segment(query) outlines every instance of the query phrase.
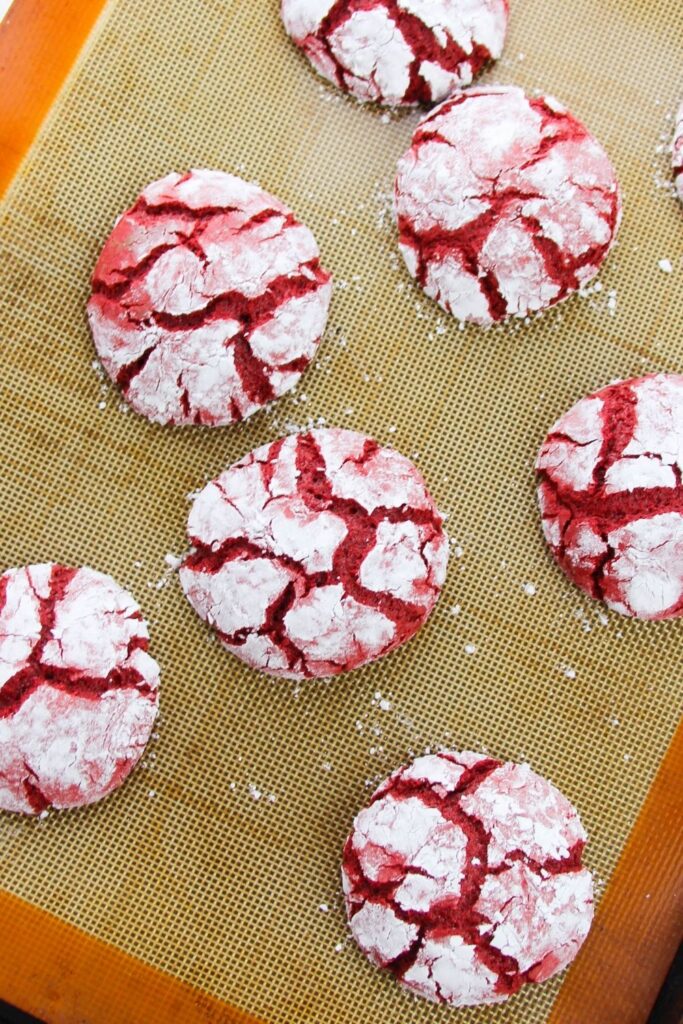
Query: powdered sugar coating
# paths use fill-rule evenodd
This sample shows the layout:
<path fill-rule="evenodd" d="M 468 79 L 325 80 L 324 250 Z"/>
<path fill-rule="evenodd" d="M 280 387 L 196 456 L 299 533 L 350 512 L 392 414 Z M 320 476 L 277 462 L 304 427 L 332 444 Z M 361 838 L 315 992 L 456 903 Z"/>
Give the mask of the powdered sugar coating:
<path fill-rule="evenodd" d="M 601 599 L 621 614 L 647 619 L 666 619 L 683 615 L 683 375 L 661 374 L 615 383 L 580 401 L 553 425 L 537 459 L 538 493 L 545 536 L 555 557 L 568 576 L 590 596 Z"/>
<path fill-rule="evenodd" d="M 509 0 L 282 0 L 281 11 L 286 30 L 322 76 L 362 101 L 374 101 L 391 106 L 405 106 L 438 102 L 458 87 L 469 84 L 485 64 L 501 55 L 507 28 Z"/>
<path fill-rule="evenodd" d="M 223 425 L 241 420 L 293 387 L 313 358 L 324 330 L 331 294 L 330 276 L 320 265 L 318 247 L 313 236 L 282 202 L 255 185 L 220 171 L 193 170 L 183 175 L 174 173 L 148 186 L 133 206 L 120 217 L 102 251 L 94 271 L 88 315 L 95 345 L 106 371 L 136 411 L 157 423 Z"/>
<path fill-rule="evenodd" d="M 408 991 L 436 1002 L 462 1006 L 502 1001 L 529 982 L 540 982 L 560 971 L 572 961 L 590 929 L 593 907 L 591 874 L 580 863 L 586 836 L 576 810 L 557 789 L 524 764 L 504 763 L 482 755 L 444 751 L 422 757 L 393 773 L 374 794 L 368 807 L 360 812 L 344 848 L 342 882 L 351 931 L 360 948 L 376 966 L 389 970 Z"/>
<path fill-rule="evenodd" d="M 362 435 L 345 430 L 329 429 L 291 436 L 255 450 L 207 485 L 196 499 L 187 524 L 193 551 L 180 570 L 181 587 L 198 614 L 215 629 L 225 647 L 251 666 L 274 675 L 295 678 L 331 676 L 367 663 L 405 643 L 420 628 L 436 603 L 446 572 L 447 546 L 441 518 L 419 472 L 407 458 Z"/>
<path fill-rule="evenodd" d="M 683 101 L 677 111 L 675 120 L 673 146 L 673 154 L 672 159 L 674 180 L 678 196 L 683 203 Z"/>
<path fill-rule="evenodd" d="M 483 86 L 456 93 L 419 122 L 410 148 L 399 161 L 395 192 L 400 248 L 408 268 L 430 297 L 460 320 L 486 326 L 510 316 L 522 317 L 560 302 L 595 276 L 615 239 L 621 217 L 621 201 L 615 171 L 601 146 L 573 116 L 551 97 L 529 97 L 513 86 Z"/>
<path fill-rule="evenodd" d="M 73 569 L 51 563 L 7 570 L 0 578 L 0 809 L 34 815 L 48 808 L 73 808 L 104 798 L 124 781 L 141 757 L 157 715 L 159 667 L 147 652 L 149 634 L 137 603 L 110 577 L 89 568 Z"/>

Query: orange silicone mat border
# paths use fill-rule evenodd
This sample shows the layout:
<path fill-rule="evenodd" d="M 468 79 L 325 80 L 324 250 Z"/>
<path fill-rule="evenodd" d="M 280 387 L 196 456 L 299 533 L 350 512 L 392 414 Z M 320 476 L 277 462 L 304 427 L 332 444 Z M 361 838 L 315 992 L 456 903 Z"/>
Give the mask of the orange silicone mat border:
<path fill-rule="evenodd" d="M 683 916 L 683 846 L 680 841 L 680 822 L 683 818 L 683 727 L 679 727 L 659 770 L 603 898 L 589 940 L 566 978 L 548 1024 L 644 1024 L 680 939 Z M 254 1019 L 4 891 L 0 891 L 0 997 L 52 1024 L 146 1024 L 153 1019 L 156 1024 L 260 1024 Z M 105 0 L 15 0 L 0 28 L 0 194 L 5 192 L 105 4 Z"/>
<path fill-rule="evenodd" d="M 202 1024 L 264 1024 L 255 1018 L 218 1000 L 118 949 L 77 929 L 54 916 L 6 892 L 0 892 L 0 917 L 2 932 L 0 936 L 0 995 L 3 999 L 51 1024 Z"/>
<path fill-rule="evenodd" d="M 4 193 L 21 161 L 29 148 L 96 20 L 105 5 L 105 0 L 15 0 L 0 26 L 0 196 Z"/>

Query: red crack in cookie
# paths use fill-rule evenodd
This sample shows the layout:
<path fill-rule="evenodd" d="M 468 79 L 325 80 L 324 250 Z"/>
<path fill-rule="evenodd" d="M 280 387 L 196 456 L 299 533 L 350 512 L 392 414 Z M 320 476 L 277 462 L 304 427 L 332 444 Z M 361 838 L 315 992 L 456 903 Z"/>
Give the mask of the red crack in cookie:
<path fill-rule="evenodd" d="M 429 296 L 460 320 L 488 326 L 509 316 L 521 317 L 559 302 L 590 280 L 597 272 L 614 241 L 622 213 L 615 172 L 603 149 L 581 124 L 551 97 L 528 97 L 517 87 L 485 86 L 457 93 L 425 117 L 417 127 L 410 150 L 399 160 L 395 192 L 400 248 L 409 270 Z"/>
<path fill-rule="evenodd" d="M 105 245 L 94 271 L 88 316 L 96 348 L 106 370 L 134 409 L 154 422 L 220 426 L 241 420 L 293 387 L 314 356 L 325 326 L 331 293 L 330 275 L 320 266 L 318 246 L 311 232 L 278 200 L 257 186 L 220 171 L 194 170 L 182 175 L 174 173 L 148 186 L 131 209 L 122 215 Z"/>
<path fill-rule="evenodd" d="M 586 836 L 575 809 L 554 786 L 534 773 L 529 766 L 501 762 L 480 754 L 447 752 L 423 756 L 395 772 L 374 794 L 369 806 L 359 813 L 343 851 L 342 882 L 351 931 L 362 951 L 377 966 L 389 970 L 408 991 L 433 1001 L 458 1006 L 502 1001 L 529 982 L 542 982 L 565 968 L 574 959 L 589 930 L 593 914 L 592 877 L 581 862 Z"/>
<path fill-rule="evenodd" d="M 662 374 L 613 384 L 578 402 L 553 425 L 538 456 L 539 496 L 544 534 L 553 554 L 567 575 L 590 596 L 604 600 L 611 608 L 623 614 L 645 619 L 665 619 L 683 615 L 683 376 Z"/>
<path fill-rule="evenodd" d="M 320 74 L 343 90 L 363 101 L 375 101 L 392 106 L 431 104 L 449 95 L 456 87 L 469 84 L 487 62 L 501 55 L 506 34 L 508 15 L 508 0 L 335 0 L 282 0 L 282 16 L 286 30 Z"/>
<path fill-rule="evenodd" d="M 7 570 L 0 578 L 0 809 L 34 815 L 50 808 L 72 808 L 92 803 L 108 795 L 125 780 L 143 753 L 157 713 L 159 673 L 158 664 L 147 654 L 148 630 L 137 604 L 111 577 L 87 568 L 69 568 L 52 563 Z"/>
<path fill-rule="evenodd" d="M 683 103 L 681 103 L 676 116 L 673 146 L 673 164 L 674 180 L 678 196 L 683 203 Z"/>
<path fill-rule="evenodd" d="M 274 675 L 292 678 L 331 676 L 361 666 L 397 648 L 417 632 L 436 603 L 446 572 L 447 544 L 441 518 L 419 472 L 407 458 L 362 435 L 345 430 L 327 429 L 288 437 L 253 451 L 204 488 L 194 503 L 187 530 L 194 549 L 179 572 L 182 588 L 199 616 L 215 628 L 224 646 L 251 666 Z"/>

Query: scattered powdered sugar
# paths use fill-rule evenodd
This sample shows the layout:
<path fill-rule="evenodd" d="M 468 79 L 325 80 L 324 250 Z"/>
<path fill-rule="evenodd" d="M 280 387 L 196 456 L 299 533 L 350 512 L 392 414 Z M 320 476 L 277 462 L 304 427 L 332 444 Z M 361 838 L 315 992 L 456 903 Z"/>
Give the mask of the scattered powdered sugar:
<path fill-rule="evenodd" d="M 673 266 L 671 260 L 667 258 L 663 258 L 658 260 L 658 266 L 660 270 L 670 275 L 673 271 Z"/>
<path fill-rule="evenodd" d="M 247 791 L 250 798 L 256 803 L 260 802 L 263 798 L 267 803 L 274 804 L 278 800 L 275 793 L 267 793 L 260 787 L 252 782 L 247 785 Z M 230 787 L 234 789 L 234 784 Z"/>

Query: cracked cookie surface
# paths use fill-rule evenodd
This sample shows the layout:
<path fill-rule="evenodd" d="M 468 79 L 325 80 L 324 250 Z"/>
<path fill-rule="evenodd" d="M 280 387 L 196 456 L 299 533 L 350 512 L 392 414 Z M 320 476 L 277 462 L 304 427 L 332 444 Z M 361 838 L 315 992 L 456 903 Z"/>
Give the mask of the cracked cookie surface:
<path fill-rule="evenodd" d="M 683 203 L 683 103 L 682 101 L 676 116 L 675 121 L 673 145 L 673 156 L 672 161 L 675 187 L 679 198 Z"/>
<path fill-rule="evenodd" d="M 459 320 L 487 326 L 511 316 L 524 317 L 562 301 L 594 277 L 615 240 L 621 217 L 621 199 L 614 169 L 602 147 L 566 109 L 551 97 L 530 97 L 515 86 L 481 86 L 456 93 L 419 122 L 410 148 L 400 160 L 394 189 L 400 248 L 409 271 L 429 296 Z"/>
<path fill-rule="evenodd" d="M 73 808 L 101 800 L 123 782 L 141 757 L 151 732 L 158 708 L 159 667 L 147 652 L 149 633 L 135 600 L 110 577 L 89 568 L 71 568 L 53 563 L 7 570 L 0 578 L 0 809 L 34 815 L 51 808 Z"/>
<path fill-rule="evenodd" d="M 194 170 L 182 175 L 174 173 L 149 185 L 133 206 L 119 218 L 102 251 L 94 271 L 88 317 L 95 345 L 103 366 L 135 411 L 160 424 L 223 426 L 243 419 L 293 387 L 313 358 L 325 328 L 331 293 L 331 276 L 321 267 L 317 243 L 309 229 L 298 222 L 288 207 L 256 185 L 220 171 Z"/>
<path fill-rule="evenodd" d="M 579 401 L 552 426 L 537 458 L 538 492 L 544 535 L 557 562 L 575 584 L 619 613 L 645 619 L 667 619 L 683 614 L 683 376 L 660 374 L 612 384 Z"/>
<path fill-rule="evenodd" d="M 180 570 L 181 586 L 196 612 L 215 629 L 224 646 L 255 669 L 287 678 L 327 677 L 359 667 L 399 647 L 418 631 L 437 601 L 445 575 L 448 553 L 442 519 L 417 469 L 407 458 L 358 433 L 337 429 L 322 429 L 290 436 L 253 451 L 206 486 L 195 501 L 188 520 L 188 535 L 193 548 Z"/>
<path fill-rule="evenodd" d="M 357 815 L 343 853 L 342 882 L 351 933 L 372 964 L 389 971 L 407 991 L 433 1001 L 456 1006 L 501 1002 L 528 983 L 542 982 L 570 964 L 590 929 L 593 911 L 592 877 L 581 861 L 586 836 L 576 810 L 553 785 L 533 772 L 527 764 L 506 763 L 470 752 L 445 751 L 420 757 L 393 773 L 375 792 L 369 805 Z"/>
<path fill-rule="evenodd" d="M 286 30 L 321 75 L 342 90 L 363 101 L 374 101 L 390 106 L 403 106 L 438 102 L 459 86 L 468 85 L 485 64 L 501 55 L 507 28 L 509 0 L 282 0 L 281 11 Z"/>

